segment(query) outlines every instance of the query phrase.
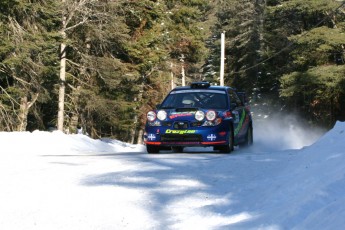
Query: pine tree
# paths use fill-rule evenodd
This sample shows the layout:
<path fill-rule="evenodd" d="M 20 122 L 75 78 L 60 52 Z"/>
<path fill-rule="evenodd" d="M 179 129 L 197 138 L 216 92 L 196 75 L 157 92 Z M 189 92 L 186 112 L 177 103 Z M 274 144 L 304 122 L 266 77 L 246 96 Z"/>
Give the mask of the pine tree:
<path fill-rule="evenodd" d="M 78 125 L 83 127 L 92 137 L 98 137 L 104 135 L 112 135 L 114 131 L 121 131 L 116 129 L 116 124 L 121 116 L 120 112 L 126 103 L 127 97 L 131 93 L 122 91 L 129 87 L 123 82 L 129 80 L 127 73 L 130 69 L 125 62 L 127 57 L 124 45 L 129 39 L 127 26 L 125 24 L 121 2 L 117 1 L 113 2 L 95 1 L 66 1 L 63 10 L 66 20 L 64 28 L 61 30 L 65 33 L 66 55 L 66 77 L 64 85 L 67 86 L 65 93 L 66 95 L 64 117 L 68 117 L 65 121 L 65 125 L 70 132 L 74 132 Z M 120 129 L 127 129 L 123 127 Z"/>
<path fill-rule="evenodd" d="M 54 75 L 55 64 L 57 59 L 53 55 L 57 52 L 54 44 L 57 38 L 56 34 L 53 28 L 55 23 L 56 15 L 54 11 L 54 1 L 36 1 L 32 3 L 29 1 L 12 2 L 2 1 L 0 7 L 4 12 L 0 18 L 1 22 L 1 48 L 0 52 L 1 62 L 0 71 L 1 95 L 1 113 L 5 115 L 1 119 L 2 129 L 10 131 L 16 130 L 21 131 L 26 130 L 28 123 L 28 118 L 30 111 L 34 113 L 33 109 L 38 102 L 46 101 L 49 97 L 48 90 L 43 86 L 48 83 Z M 36 113 L 39 119 L 41 115 Z"/>
<path fill-rule="evenodd" d="M 344 100 L 344 51 L 345 37 L 343 33 L 344 29 L 344 14 L 335 9 L 341 9 L 341 4 L 324 0 L 314 1 L 299 1 L 295 0 L 284 3 L 282 6 L 272 8 L 276 14 L 290 15 L 292 21 L 291 26 L 293 33 L 291 34 L 286 33 L 286 37 L 293 46 L 289 54 L 289 62 L 280 62 L 285 66 L 285 71 L 281 80 L 281 95 L 290 109 L 296 109 L 305 115 L 312 122 L 329 126 L 333 125 L 334 121 L 345 117 L 345 112 L 339 103 Z M 282 26 L 279 30 L 283 31 Z"/>
<path fill-rule="evenodd" d="M 207 13 L 209 10 L 207 1 L 148 1 L 135 1 L 125 4 L 127 11 L 127 24 L 131 30 L 132 39 L 128 44 L 128 54 L 130 59 L 137 68 L 140 75 L 137 85 L 138 91 L 136 99 L 138 116 L 135 120 L 136 127 L 131 135 L 136 136 L 139 142 L 146 117 L 146 112 L 155 107 L 163 98 L 171 88 L 171 76 L 174 76 L 175 82 L 172 84 L 182 85 L 182 71 L 184 68 L 187 81 L 187 83 L 200 76 L 199 68 L 203 63 L 206 51 L 204 42 L 205 36 L 203 31 L 202 24 L 207 18 Z"/>
<path fill-rule="evenodd" d="M 253 91 L 259 73 L 259 69 L 257 65 L 261 58 L 260 53 L 262 42 L 262 29 L 264 6 L 264 1 L 247 1 L 243 2 L 235 1 L 219 1 L 218 2 L 217 18 L 218 20 L 214 30 L 214 37 L 218 38 L 215 47 L 220 47 L 219 42 L 220 35 L 224 30 L 226 37 L 226 50 L 225 83 L 249 92 Z M 219 65 L 220 61 L 217 57 L 212 65 Z M 219 48 L 214 50 L 219 56 L 220 52 Z M 216 57 L 217 55 L 212 55 Z"/>

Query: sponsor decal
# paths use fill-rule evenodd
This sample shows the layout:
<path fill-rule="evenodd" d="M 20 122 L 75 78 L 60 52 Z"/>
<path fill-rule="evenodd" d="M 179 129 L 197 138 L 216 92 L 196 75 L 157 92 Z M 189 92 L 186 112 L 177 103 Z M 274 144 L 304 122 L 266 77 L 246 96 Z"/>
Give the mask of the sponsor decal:
<path fill-rule="evenodd" d="M 164 132 L 167 134 L 182 134 L 180 135 L 187 134 L 193 134 L 197 131 L 195 130 L 174 130 L 168 129 Z"/>
<path fill-rule="evenodd" d="M 150 133 L 147 137 L 149 141 L 150 140 L 151 141 L 156 139 L 156 135 L 155 135 L 151 133 L 151 135 Z"/>
<path fill-rule="evenodd" d="M 217 136 L 215 134 L 211 134 L 207 136 L 207 138 L 209 141 L 213 141 L 216 140 Z"/>
<path fill-rule="evenodd" d="M 183 117 L 194 116 L 194 113 L 188 112 L 184 112 L 176 113 L 174 112 L 170 114 L 169 117 L 170 119 L 174 119 L 179 117 Z"/>
<path fill-rule="evenodd" d="M 240 135 L 241 133 L 241 135 L 245 133 L 246 129 L 247 128 L 249 124 L 249 119 L 250 121 L 249 116 L 246 116 L 246 117 L 239 132 Z"/>
<path fill-rule="evenodd" d="M 244 115 L 246 115 L 245 111 L 243 111 L 241 117 L 241 118 L 237 127 L 234 131 L 234 135 L 237 135 L 239 132 L 242 127 L 243 129 L 243 123 L 246 116 Z"/>

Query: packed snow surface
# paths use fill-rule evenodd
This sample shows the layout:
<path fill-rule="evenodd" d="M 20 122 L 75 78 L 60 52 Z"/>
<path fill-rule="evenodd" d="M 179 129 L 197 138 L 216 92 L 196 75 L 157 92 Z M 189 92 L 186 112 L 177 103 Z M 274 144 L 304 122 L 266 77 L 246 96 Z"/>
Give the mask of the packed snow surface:
<path fill-rule="evenodd" d="M 337 122 L 333 128 L 319 138 L 306 141 L 312 134 L 293 127 L 287 127 L 288 132 L 282 132 L 268 128 L 254 128 L 255 142 L 251 148 L 245 149 L 236 148 L 232 154 L 213 153 L 209 148 L 189 148 L 183 153 L 164 152 L 160 154 L 147 154 L 144 145 L 132 145 L 109 139 L 95 140 L 80 134 L 68 135 L 58 132 L 0 132 L 0 229 L 9 230 L 21 230 L 40 229 L 48 230 L 81 229 L 85 230 L 130 229 L 156 229 L 160 230 L 173 229 L 310 229 L 345 229 L 345 122 Z"/>

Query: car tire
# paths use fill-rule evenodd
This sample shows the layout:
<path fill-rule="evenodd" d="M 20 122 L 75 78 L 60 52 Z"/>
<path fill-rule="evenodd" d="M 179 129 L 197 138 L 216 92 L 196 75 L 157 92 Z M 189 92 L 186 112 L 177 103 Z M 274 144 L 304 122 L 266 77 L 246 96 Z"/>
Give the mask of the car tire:
<path fill-rule="evenodd" d="M 240 147 L 248 147 L 252 145 L 253 145 L 253 128 L 251 124 L 248 128 L 245 139 L 243 143 L 241 143 Z"/>
<path fill-rule="evenodd" d="M 232 126 L 230 126 L 229 134 L 228 139 L 228 144 L 223 146 L 219 146 L 221 147 L 219 148 L 221 153 L 231 153 L 234 149 L 234 131 Z"/>
<path fill-rule="evenodd" d="M 146 145 L 147 152 L 150 154 L 159 153 L 159 149 L 160 151 L 159 147 L 152 145 Z"/>

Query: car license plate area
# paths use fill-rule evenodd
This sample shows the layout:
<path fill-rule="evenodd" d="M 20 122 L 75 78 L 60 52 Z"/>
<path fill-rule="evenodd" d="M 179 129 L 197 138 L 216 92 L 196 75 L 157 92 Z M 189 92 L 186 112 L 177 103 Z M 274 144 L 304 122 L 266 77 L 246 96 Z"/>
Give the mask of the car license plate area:
<path fill-rule="evenodd" d="M 202 142 L 202 136 L 198 134 L 165 134 L 161 135 L 161 141 L 164 142 L 182 142 L 180 143 L 187 142 Z"/>

